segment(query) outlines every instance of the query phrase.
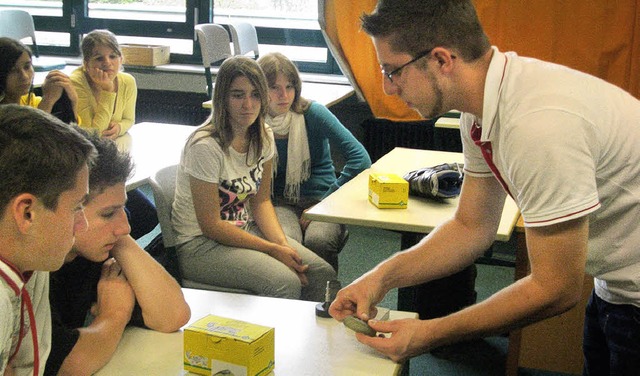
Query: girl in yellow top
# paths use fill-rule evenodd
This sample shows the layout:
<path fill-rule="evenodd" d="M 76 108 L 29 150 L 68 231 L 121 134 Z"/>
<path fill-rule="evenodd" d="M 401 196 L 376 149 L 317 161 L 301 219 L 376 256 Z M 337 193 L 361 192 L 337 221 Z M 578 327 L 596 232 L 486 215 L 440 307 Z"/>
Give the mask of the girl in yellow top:
<path fill-rule="evenodd" d="M 30 49 L 19 41 L 10 38 L 0 37 L 0 104 L 14 104 L 27 105 L 51 113 L 55 104 L 65 92 L 71 104 L 71 110 L 76 122 L 80 122 L 77 116 L 76 105 L 78 101 L 76 92 L 68 76 L 61 72 L 56 70 L 49 72 L 42 86 L 42 96 L 36 96 L 33 92 L 33 86 L 34 70 L 32 64 L 32 55 Z"/>
<path fill-rule="evenodd" d="M 83 56 L 83 65 L 74 71 L 70 77 L 73 84 L 78 94 L 78 110 L 83 122 L 83 128 L 97 132 L 103 137 L 114 139 L 126 133 L 135 122 L 135 108 L 137 97 L 137 88 L 135 80 L 131 75 L 121 71 L 123 58 L 122 52 L 114 34 L 107 30 L 94 30 L 86 35 L 82 41 L 81 48 Z"/>

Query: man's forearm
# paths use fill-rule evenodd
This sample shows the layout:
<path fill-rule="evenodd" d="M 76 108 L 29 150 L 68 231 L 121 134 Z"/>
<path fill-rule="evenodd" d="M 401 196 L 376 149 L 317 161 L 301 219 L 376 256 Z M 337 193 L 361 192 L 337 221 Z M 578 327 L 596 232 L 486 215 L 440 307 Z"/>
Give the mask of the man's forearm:
<path fill-rule="evenodd" d="M 475 261 L 487 248 L 492 242 L 495 234 L 468 229 L 453 218 L 437 228 L 413 247 L 395 254 L 375 268 L 374 272 L 380 276 L 383 285 L 388 290 L 395 288 L 410 286 L 445 277 L 461 270 Z M 468 234 L 465 236 L 458 236 L 462 233 Z"/>

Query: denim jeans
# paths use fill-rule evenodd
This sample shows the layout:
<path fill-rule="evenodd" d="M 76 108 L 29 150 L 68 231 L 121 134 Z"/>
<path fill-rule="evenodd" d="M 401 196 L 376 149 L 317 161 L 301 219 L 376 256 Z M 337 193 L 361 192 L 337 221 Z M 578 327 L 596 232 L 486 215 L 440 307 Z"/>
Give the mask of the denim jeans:
<path fill-rule="evenodd" d="M 640 376 L 640 308 L 632 305 L 618 305 L 609 303 L 596 296 L 595 292 L 592 292 L 590 299 L 586 308 L 584 330 L 583 348 L 585 359 L 583 375 L 588 376 Z"/>

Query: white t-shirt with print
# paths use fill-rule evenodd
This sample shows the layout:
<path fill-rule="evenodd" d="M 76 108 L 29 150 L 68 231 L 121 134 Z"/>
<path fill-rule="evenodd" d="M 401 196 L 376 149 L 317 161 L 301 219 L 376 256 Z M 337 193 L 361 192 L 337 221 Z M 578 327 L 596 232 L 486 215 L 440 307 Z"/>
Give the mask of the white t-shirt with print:
<path fill-rule="evenodd" d="M 193 177 L 206 182 L 218 184 L 218 191 L 220 199 L 221 218 L 230 222 L 239 227 L 243 227 L 250 219 L 246 205 L 246 201 L 257 193 L 262 179 L 263 164 L 273 158 L 274 152 L 274 141 L 272 132 L 268 127 L 267 134 L 267 140 L 264 144 L 263 151 L 257 163 L 247 164 L 247 153 L 240 153 L 229 147 L 227 151 L 223 151 L 217 141 L 211 137 L 206 137 L 199 139 L 192 145 L 186 147 L 177 174 L 175 199 L 173 205 L 172 222 L 177 235 L 177 243 L 181 244 L 203 234 L 196 217 L 189 179 Z M 201 135 L 195 134 L 196 139 Z"/>

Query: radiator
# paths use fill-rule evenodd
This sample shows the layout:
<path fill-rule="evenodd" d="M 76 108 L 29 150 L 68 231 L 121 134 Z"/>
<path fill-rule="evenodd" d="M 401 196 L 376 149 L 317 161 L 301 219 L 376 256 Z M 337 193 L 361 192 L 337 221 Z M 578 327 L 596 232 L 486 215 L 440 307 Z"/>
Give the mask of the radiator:
<path fill-rule="evenodd" d="M 205 93 L 197 93 L 170 91 L 148 90 L 138 90 L 138 94 L 136 106 L 136 122 L 148 121 L 177 124 L 196 125 L 202 124 L 206 119 L 210 113 L 210 109 L 204 109 L 201 104 L 209 98 Z"/>

